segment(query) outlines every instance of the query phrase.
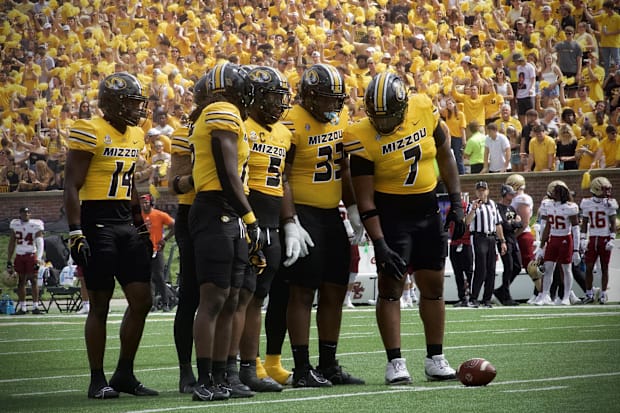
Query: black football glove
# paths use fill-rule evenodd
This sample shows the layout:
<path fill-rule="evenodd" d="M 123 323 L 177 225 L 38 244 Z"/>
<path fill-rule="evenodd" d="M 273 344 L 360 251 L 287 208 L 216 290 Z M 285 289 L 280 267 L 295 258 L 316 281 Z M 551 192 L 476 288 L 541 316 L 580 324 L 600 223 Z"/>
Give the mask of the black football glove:
<path fill-rule="evenodd" d="M 513 220 L 511 224 L 512 225 L 512 229 L 515 230 L 519 229 L 523 227 L 523 223 L 520 221 Z"/>
<path fill-rule="evenodd" d="M 267 266 L 267 261 L 265 256 L 263 252 L 259 250 L 255 253 L 249 256 L 249 261 L 254 270 L 256 275 L 261 275 Z"/>
<path fill-rule="evenodd" d="M 249 246 L 249 252 L 250 256 L 254 254 L 258 251 L 262 249 L 262 244 L 263 244 L 261 236 L 262 231 L 258 224 L 258 220 L 250 224 L 246 224 L 246 238 L 248 242 Z"/>
<path fill-rule="evenodd" d="M 453 229 L 452 240 L 456 240 L 462 238 L 466 231 L 466 225 L 464 221 L 464 213 L 462 205 L 461 200 L 460 194 L 449 194 L 450 202 L 450 209 L 446 217 L 444 229 L 448 231 L 450 223 L 454 223 Z"/>
<path fill-rule="evenodd" d="M 13 263 L 11 261 L 7 261 L 6 269 L 9 274 L 12 273 L 13 273 L 14 269 L 13 267 Z"/>
<path fill-rule="evenodd" d="M 85 236 L 83 235 L 81 230 L 70 231 L 69 243 L 69 247 L 71 256 L 75 264 L 81 267 L 87 267 L 89 258 L 91 254 L 89 245 Z"/>
<path fill-rule="evenodd" d="M 406 263 L 396 252 L 389 248 L 383 237 L 373 241 L 376 265 L 377 265 L 378 271 L 384 274 L 389 275 L 399 280 L 401 280 L 405 274 L 406 267 Z"/>

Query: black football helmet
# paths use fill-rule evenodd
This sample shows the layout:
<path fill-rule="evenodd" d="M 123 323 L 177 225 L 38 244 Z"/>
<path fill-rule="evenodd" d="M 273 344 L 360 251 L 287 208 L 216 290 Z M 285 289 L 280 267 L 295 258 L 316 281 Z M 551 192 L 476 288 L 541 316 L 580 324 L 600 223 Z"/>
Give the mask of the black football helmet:
<path fill-rule="evenodd" d="M 252 69 L 248 74 L 254 88 L 254 100 L 250 108 L 250 116 L 255 120 L 262 125 L 270 125 L 278 121 L 282 116 L 290 107 L 291 95 L 289 85 L 287 80 L 281 72 L 274 68 L 266 66 L 260 66 Z"/>
<path fill-rule="evenodd" d="M 245 120 L 247 116 L 247 110 L 253 100 L 253 87 L 247 74 L 247 71 L 240 66 L 232 63 L 227 62 L 215 65 L 207 74 L 207 94 L 219 95 L 225 97 L 227 101 L 237 106 Z"/>
<path fill-rule="evenodd" d="M 344 79 L 338 70 L 333 66 L 326 64 L 315 64 L 304 71 L 300 81 L 300 86 L 299 93 L 301 106 L 305 108 L 317 120 L 323 123 L 334 122 L 338 122 L 338 116 L 344 106 L 344 102 L 346 97 Z"/>
<path fill-rule="evenodd" d="M 385 135 L 390 134 L 395 131 L 398 126 L 402 124 L 408 107 L 408 97 L 406 89 L 400 77 L 393 73 L 389 72 L 382 72 L 374 77 L 370 82 L 365 93 L 365 111 L 371 123 L 379 133 Z"/>
<path fill-rule="evenodd" d="M 127 126 L 134 126 L 138 125 L 141 119 L 146 117 L 147 97 L 143 95 L 143 89 L 138 79 L 132 75 L 126 72 L 120 72 L 108 76 L 102 80 L 99 87 L 98 100 L 98 105 L 104 114 L 104 118 L 117 128 L 123 129 Z"/>
<path fill-rule="evenodd" d="M 209 96 L 207 92 L 207 75 L 204 75 L 196 82 L 193 88 L 193 98 L 195 105 L 199 107 L 207 105 Z"/>

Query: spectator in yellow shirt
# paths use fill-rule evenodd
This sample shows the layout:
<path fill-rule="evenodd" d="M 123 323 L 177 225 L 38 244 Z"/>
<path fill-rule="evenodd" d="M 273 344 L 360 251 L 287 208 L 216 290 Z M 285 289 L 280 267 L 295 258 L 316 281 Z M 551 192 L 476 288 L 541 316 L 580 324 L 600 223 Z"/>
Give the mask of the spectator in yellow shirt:
<path fill-rule="evenodd" d="M 598 166 L 594 161 L 595 155 L 599 147 L 599 142 L 593 129 L 592 125 L 588 122 L 582 126 L 581 134 L 582 138 L 578 140 L 576 151 L 576 157 L 578 161 L 578 168 L 582 170 L 590 169 Z"/>
<path fill-rule="evenodd" d="M 608 125 L 606 129 L 606 137 L 601 140 L 600 145 L 596 152 L 592 165 L 596 165 L 598 163 L 600 167 L 609 168 L 617 167 L 617 163 L 620 158 L 620 147 L 619 142 L 617 139 L 617 131 L 616 127 L 612 125 Z"/>
<path fill-rule="evenodd" d="M 554 168 L 554 158 L 556 150 L 556 145 L 553 139 L 545 134 L 544 126 L 537 124 L 532 127 L 532 133 L 533 139 L 530 140 L 529 145 L 529 153 L 528 164 L 526 168 L 526 172 L 533 171 L 552 171 Z"/>

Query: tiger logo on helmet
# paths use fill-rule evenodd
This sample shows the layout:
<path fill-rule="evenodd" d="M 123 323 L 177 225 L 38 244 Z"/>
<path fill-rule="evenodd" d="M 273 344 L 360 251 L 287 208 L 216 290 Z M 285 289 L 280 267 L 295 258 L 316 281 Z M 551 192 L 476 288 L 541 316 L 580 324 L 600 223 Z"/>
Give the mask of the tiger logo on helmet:
<path fill-rule="evenodd" d="M 18 274 L 14 271 L 5 270 L 5 271 L 2 276 L 2 281 L 4 285 L 8 288 L 13 288 L 17 287 L 19 279 L 19 278 Z"/>
<path fill-rule="evenodd" d="M 611 197 L 612 185 L 610 181 L 605 177 L 597 177 L 591 181 L 590 187 L 590 191 L 593 196 L 600 198 L 607 198 Z"/>

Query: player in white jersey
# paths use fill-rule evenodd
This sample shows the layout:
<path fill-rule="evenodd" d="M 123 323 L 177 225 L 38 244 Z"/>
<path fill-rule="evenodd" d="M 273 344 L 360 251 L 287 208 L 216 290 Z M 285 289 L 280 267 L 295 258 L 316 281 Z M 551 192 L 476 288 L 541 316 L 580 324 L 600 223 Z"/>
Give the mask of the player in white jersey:
<path fill-rule="evenodd" d="M 586 294 L 582 302 L 586 304 L 594 302 L 593 289 L 593 267 L 599 257 L 602 276 L 599 301 L 602 305 L 608 301 L 606 291 L 608 286 L 609 274 L 608 268 L 611 254 L 613 249 L 616 231 L 616 223 L 615 219 L 618 207 L 617 201 L 611 197 L 612 184 L 606 177 L 598 177 L 591 181 L 590 191 L 593 197 L 581 199 L 580 207 L 583 215 L 581 229 L 582 247 L 586 246 L 584 260 L 586 264 Z"/>
<path fill-rule="evenodd" d="M 30 219 L 31 213 L 28 207 L 22 207 L 19 212 L 20 216 L 19 219 L 13 219 L 10 223 L 11 232 L 8 247 L 7 272 L 16 271 L 19 277 L 18 286 L 18 303 L 15 314 L 22 315 L 27 313 L 26 296 L 26 285 L 29 280 L 32 291 L 33 307 L 32 314 L 41 314 L 41 311 L 38 307 L 39 299 L 39 292 L 37 282 L 38 269 L 43 260 L 44 246 L 43 233 L 44 229 L 44 225 L 42 221 L 38 219 Z M 12 260 L 15 252 L 15 258 L 14 263 Z"/>
<path fill-rule="evenodd" d="M 551 285 L 556 262 L 562 266 L 563 274 L 564 294 L 560 301 L 564 305 L 570 305 L 569 297 L 572 286 L 572 271 L 571 262 L 576 265 L 580 262 L 579 246 L 578 207 L 571 199 L 570 190 L 563 181 L 556 180 L 548 184 L 547 195 L 550 199 L 542 203 L 539 213 L 543 218 L 545 223 L 542 235 L 540 248 L 544 253 L 543 257 L 545 269 L 542 290 L 535 302 L 536 305 L 553 305 L 550 296 Z"/>
<path fill-rule="evenodd" d="M 515 230 L 521 256 L 523 268 L 527 268 L 528 263 L 534 258 L 534 238 L 529 223 L 532 216 L 534 206 L 532 197 L 525 192 L 525 180 L 523 176 L 519 174 L 511 174 L 506 180 L 506 185 L 510 185 L 515 190 L 516 194 L 512 200 L 511 205 L 520 217 L 524 227 Z"/>

